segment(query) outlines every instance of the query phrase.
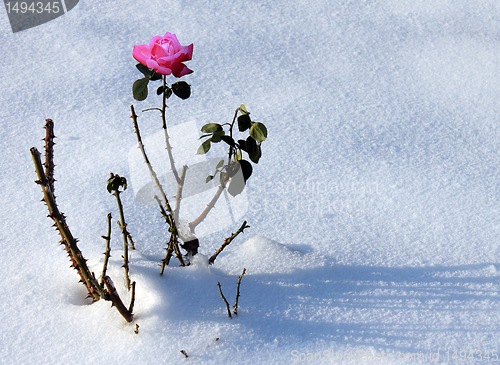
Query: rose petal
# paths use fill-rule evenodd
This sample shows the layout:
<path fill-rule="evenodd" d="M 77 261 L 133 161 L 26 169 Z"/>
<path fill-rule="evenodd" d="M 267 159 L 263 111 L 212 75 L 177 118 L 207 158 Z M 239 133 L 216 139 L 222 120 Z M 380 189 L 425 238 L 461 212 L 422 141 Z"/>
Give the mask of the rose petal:
<path fill-rule="evenodd" d="M 158 58 L 157 59 L 158 64 L 165 66 L 169 65 L 173 63 L 177 62 L 178 55 L 177 54 L 169 56 Z"/>
<path fill-rule="evenodd" d="M 155 69 L 159 67 L 158 63 L 155 60 L 149 59 L 146 62 L 146 66 L 150 69 Z"/>
<path fill-rule="evenodd" d="M 169 39 L 171 41 L 174 48 L 175 53 L 179 52 L 181 48 L 182 47 L 175 34 L 174 34 L 167 32 L 163 38 L 165 39 Z"/>
<path fill-rule="evenodd" d="M 151 54 L 153 57 L 160 58 L 166 57 L 172 55 L 159 44 L 157 43 L 152 46 L 151 48 Z"/>
<path fill-rule="evenodd" d="M 136 60 L 142 64 L 146 65 L 147 60 L 151 59 L 151 55 L 150 50 L 148 45 L 135 45 L 133 49 L 133 56 Z"/>
<path fill-rule="evenodd" d="M 172 74 L 176 77 L 178 78 L 190 73 L 194 72 L 188 68 L 188 67 L 181 63 L 176 63 L 172 65 Z"/>
<path fill-rule="evenodd" d="M 158 66 L 155 70 L 158 74 L 165 75 L 170 75 L 172 73 L 172 69 L 167 67 Z"/>
<path fill-rule="evenodd" d="M 183 62 L 188 61 L 192 59 L 193 48 L 193 44 L 190 44 L 192 45 L 182 47 L 181 51 L 177 54 L 177 61 L 179 62 Z"/>
<path fill-rule="evenodd" d="M 158 36 L 154 36 L 150 41 L 149 46 L 151 50 L 153 46 L 154 46 L 156 42 L 162 39 L 164 37 Z"/>

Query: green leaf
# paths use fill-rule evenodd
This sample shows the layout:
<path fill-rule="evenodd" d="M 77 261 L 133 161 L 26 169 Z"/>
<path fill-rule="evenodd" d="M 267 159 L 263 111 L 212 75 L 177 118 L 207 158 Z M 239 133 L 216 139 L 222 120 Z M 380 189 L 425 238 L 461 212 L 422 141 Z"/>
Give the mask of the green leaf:
<path fill-rule="evenodd" d="M 134 82 L 133 87 L 133 96 L 135 100 L 141 101 L 146 99 L 148 95 L 148 88 L 149 78 L 145 77 L 146 78 L 139 79 Z"/>
<path fill-rule="evenodd" d="M 204 141 L 200 146 L 197 151 L 197 154 L 206 154 L 210 149 L 211 144 L 210 143 L 210 139 Z"/>
<path fill-rule="evenodd" d="M 157 90 L 157 95 L 160 95 L 165 92 L 167 100 L 172 94 L 172 91 L 168 86 L 164 85 L 165 86 L 160 86 Z"/>
<path fill-rule="evenodd" d="M 240 168 L 240 166 L 239 162 L 235 161 L 233 161 L 226 169 L 228 176 L 231 178 L 236 175 Z"/>
<path fill-rule="evenodd" d="M 260 144 L 257 145 L 257 150 L 255 151 L 251 154 L 249 156 L 252 162 L 257 163 L 258 163 L 261 157 L 262 153 Z"/>
<path fill-rule="evenodd" d="M 247 111 L 247 110 L 244 104 L 241 104 L 239 108 L 241 112 L 246 113 L 244 114 L 249 114 Z"/>
<path fill-rule="evenodd" d="M 209 124 L 205 124 L 201 129 L 202 132 L 205 133 L 213 133 L 217 131 L 221 131 L 222 130 L 222 126 L 220 124 L 214 123 L 207 123 Z"/>
<path fill-rule="evenodd" d="M 217 170 L 223 166 L 224 164 L 224 160 L 220 160 L 216 166 L 216 168 Z"/>
<path fill-rule="evenodd" d="M 172 85 L 172 90 L 175 95 L 184 100 L 185 99 L 189 98 L 191 94 L 191 89 L 189 84 L 188 84 L 184 81 L 180 81 L 173 84 Z"/>
<path fill-rule="evenodd" d="M 144 74 L 144 76 L 148 77 L 148 78 L 153 74 L 154 70 L 151 70 L 146 66 L 140 63 L 139 62 L 136 66 L 136 67 L 140 72 Z"/>
<path fill-rule="evenodd" d="M 238 128 L 240 132 L 242 132 L 250 128 L 251 126 L 251 120 L 249 115 L 247 114 L 243 114 L 238 117 Z"/>
<path fill-rule="evenodd" d="M 217 143 L 221 141 L 223 135 L 224 137 L 225 133 L 223 130 L 219 130 L 215 132 L 214 132 L 212 137 L 211 140 L 213 143 Z"/>
<path fill-rule="evenodd" d="M 244 151 L 247 152 L 246 145 L 246 144 L 245 140 L 241 139 L 239 139 L 238 142 L 239 148 Z"/>
<path fill-rule="evenodd" d="M 251 163 L 245 160 L 240 160 L 242 161 L 239 161 L 241 167 L 244 180 L 246 182 L 251 175 L 253 171 L 253 167 L 252 167 Z"/>
<path fill-rule="evenodd" d="M 254 122 L 250 129 L 250 135 L 254 140 L 259 142 L 264 141 L 267 137 L 267 129 L 264 124 L 263 124 L 259 122 Z"/>
<path fill-rule="evenodd" d="M 154 70 L 151 76 L 150 75 L 150 80 L 155 81 L 157 80 L 161 80 L 163 76 L 163 75 L 160 74 L 155 72 Z"/>
<path fill-rule="evenodd" d="M 258 146 L 255 140 L 250 136 L 249 136 L 246 141 L 245 143 L 246 147 L 246 151 L 248 154 L 252 162 L 257 163 L 260 157 L 260 146 Z"/>
<path fill-rule="evenodd" d="M 214 177 L 214 175 L 208 175 L 206 179 L 206 183 L 207 183 L 213 179 Z"/>
<path fill-rule="evenodd" d="M 229 145 L 233 147 L 237 146 L 236 145 L 234 139 L 232 137 L 225 135 L 224 135 L 220 138 Z"/>
<path fill-rule="evenodd" d="M 221 172 L 220 176 L 220 180 L 219 178 L 221 184 L 223 184 L 227 176 L 227 173 L 225 172 Z"/>

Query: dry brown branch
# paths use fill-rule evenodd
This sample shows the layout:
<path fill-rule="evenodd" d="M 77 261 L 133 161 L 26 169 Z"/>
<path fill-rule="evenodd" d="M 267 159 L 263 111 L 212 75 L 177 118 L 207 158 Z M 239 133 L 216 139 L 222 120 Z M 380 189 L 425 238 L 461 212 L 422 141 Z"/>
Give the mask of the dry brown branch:
<path fill-rule="evenodd" d="M 225 247 L 231 243 L 240 233 L 242 233 L 245 228 L 251 227 L 247 225 L 247 221 L 244 221 L 241 227 L 234 233 L 229 237 L 225 239 L 224 243 L 221 246 L 214 254 L 210 257 L 209 262 L 210 265 L 213 264 L 218 255 L 223 251 Z"/>
<path fill-rule="evenodd" d="M 242 273 L 239 277 L 237 284 L 237 292 L 234 306 L 233 307 L 233 312 L 236 316 L 237 314 L 238 302 L 240 294 L 240 286 L 241 280 L 244 275 L 246 271 L 246 269 L 244 268 Z"/>
<path fill-rule="evenodd" d="M 114 305 L 118 311 L 125 319 L 128 322 L 132 322 L 133 318 L 133 314 L 126 308 L 121 299 L 110 277 L 105 275 L 104 280 L 109 295 L 109 299 L 112 303 L 112 308 Z"/>
<path fill-rule="evenodd" d="M 106 249 L 104 254 L 105 256 L 104 258 L 103 269 L 101 277 L 100 286 L 104 288 L 104 276 L 106 276 L 107 267 L 110 255 L 111 249 L 110 245 L 111 231 L 111 221 L 112 217 L 111 213 L 108 213 L 107 217 L 108 225 L 107 236 L 102 236 L 102 238 L 106 240 Z"/>
<path fill-rule="evenodd" d="M 219 290 L 221 297 L 223 300 L 226 306 L 228 314 L 228 315 L 231 319 L 232 317 L 230 309 L 229 304 L 222 292 L 221 287 L 221 285 L 219 281 L 217 284 L 219 288 Z"/>

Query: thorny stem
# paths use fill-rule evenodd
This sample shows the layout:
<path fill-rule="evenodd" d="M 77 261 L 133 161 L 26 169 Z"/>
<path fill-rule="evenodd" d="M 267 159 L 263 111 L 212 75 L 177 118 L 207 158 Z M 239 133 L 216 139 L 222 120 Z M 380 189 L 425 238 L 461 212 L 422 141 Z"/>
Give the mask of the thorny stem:
<path fill-rule="evenodd" d="M 54 168 L 55 166 L 53 160 L 54 153 L 53 146 L 55 145 L 54 140 L 55 136 L 54 135 L 54 122 L 50 119 L 46 119 L 45 130 L 46 128 L 46 137 L 44 138 L 45 144 L 45 160 L 44 164 L 45 170 L 45 175 L 47 179 L 48 184 L 53 194 L 54 194 L 54 181 L 55 183 L 54 174 Z"/>
<path fill-rule="evenodd" d="M 177 229 L 172 221 L 172 216 L 168 215 L 161 204 L 161 202 L 157 196 L 153 198 L 155 198 L 159 206 L 162 215 L 170 227 L 171 235 L 166 254 L 165 258 L 162 260 L 161 271 L 161 275 L 163 274 L 165 265 L 168 265 L 173 251 L 175 251 L 177 257 L 180 262 L 180 266 L 186 266 L 182 258 L 179 247 L 177 237 Z"/>
<path fill-rule="evenodd" d="M 195 228 L 204 220 L 210 211 L 215 205 L 223 191 L 228 180 L 228 177 L 226 176 L 225 180 L 222 182 L 214 196 L 210 202 L 203 211 L 200 215 L 200 216 L 190 223 L 189 222 L 189 226 L 192 232 L 194 232 Z"/>
<path fill-rule="evenodd" d="M 111 213 L 108 213 L 107 217 L 108 225 L 107 235 L 102 237 L 106 242 L 106 249 L 104 255 L 104 261 L 100 284 L 101 287 L 104 287 L 104 278 L 106 275 L 107 267 L 110 255 L 111 249 L 110 245 L 111 231 L 111 221 L 112 217 Z"/>
<path fill-rule="evenodd" d="M 131 285 L 132 287 L 131 300 L 128 311 L 129 313 L 133 313 L 134 303 L 135 305 L 135 291 L 136 283 L 134 280 Z"/>
<path fill-rule="evenodd" d="M 129 274 L 129 267 L 128 246 L 129 248 L 128 239 L 128 233 L 126 228 L 127 224 L 125 222 L 122 203 L 119 195 L 120 191 L 118 189 L 112 194 L 116 197 L 119 210 L 120 217 L 120 221 L 118 223 L 122 231 L 123 238 L 124 244 L 124 253 L 123 257 L 124 261 L 124 265 L 126 281 L 128 290 L 131 288 L 131 284 Z"/>
<path fill-rule="evenodd" d="M 141 150 L 143 157 L 156 185 L 160 192 L 162 198 L 166 206 L 169 213 L 173 216 L 173 212 L 171 208 L 163 188 L 159 181 L 157 176 L 146 154 L 143 143 L 141 138 L 137 121 L 137 116 L 134 109 L 133 105 L 131 105 L 132 117 L 136 135 L 138 140 L 139 148 Z"/>
<path fill-rule="evenodd" d="M 176 203 L 174 211 L 174 222 L 177 223 L 179 222 L 179 216 L 180 206 L 182 198 L 183 188 L 185 180 L 187 168 L 188 168 L 187 165 L 184 165 L 181 171 L 180 182 L 178 185 L 177 194 L 175 200 L 176 198 Z"/>
<path fill-rule="evenodd" d="M 49 212 L 49 217 L 54 221 L 54 225 L 62 238 L 61 242 L 65 247 L 72 262 L 71 266 L 75 268 L 80 276 L 89 293 L 89 297 L 96 301 L 101 297 L 105 298 L 106 294 L 89 269 L 83 256 L 77 245 L 77 239 L 74 238 L 65 220 L 65 216 L 59 210 L 56 203 L 55 198 L 47 178 L 43 170 L 39 151 L 34 147 L 30 149 L 38 178 L 36 183 L 40 185 L 44 194 L 42 201 L 46 202 Z"/>
<path fill-rule="evenodd" d="M 221 286 L 220 282 L 216 283 L 218 284 L 219 290 L 221 297 L 225 303 L 226 305 L 227 310 L 229 318 L 233 318 L 232 317 L 230 309 L 229 304 L 222 292 L 221 287 Z"/>
<path fill-rule="evenodd" d="M 34 147 L 30 149 L 38 178 L 35 182 L 41 186 L 45 197 L 41 200 L 46 203 L 49 211 L 49 216 L 54 222 L 54 226 L 62 238 L 60 243 L 64 245 L 72 263 L 71 267 L 75 269 L 81 278 L 80 282 L 84 284 L 89 292 L 88 297 L 91 297 L 95 302 L 101 298 L 112 302 L 112 306 L 116 306 L 119 311 L 129 323 L 132 319 L 132 312 L 125 310 L 122 302 L 109 277 L 104 276 L 104 283 L 108 290 L 98 283 L 93 273 L 89 269 L 83 256 L 77 245 L 77 239 L 73 237 L 71 232 L 66 222 L 64 214 L 60 212 L 55 200 L 56 198 L 48 179 L 53 176 L 53 150 L 52 150 L 54 134 L 52 120 L 48 119 L 46 129 L 47 129 L 46 146 L 46 173 L 44 173 L 39 151 Z M 108 223 L 108 232 L 110 224 L 109 221 L 111 218 L 109 214 Z M 111 235 L 109 231 L 108 237 Z"/>
<path fill-rule="evenodd" d="M 105 284 L 111 301 L 112 301 L 112 306 L 115 306 L 119 312 L 125 319 L 129 323 L 133 321 L 133 316 L 132 312 L 127 309 L 121 300 L 112 281 L 109 276 L 105 276 L 104 279 Z"/>
<path fill-rule="evenodd" d="M 182 195 L 182 190 L 184 183 L 187 167 L 188 166 L 183 167 L 180 179 L 177 173 L 174 162 L 166 126 L 165 112 L 166 106 L 166 95 L 164 92 L 163 97 L 162 120 L 166 138 L 167 149 L 173 173 L 178 183 L 177 199 L 176 202 L 175 213 L 172 209 L 164 190 L 148 158 L 144 148 L 140 134 L 135 111 L 133 105 L 131 107 L 133 123 L 138 140 L 139 148 L 141 150 L 143 157 L 156 185 L 160 192 L 162 198 L 165 203 L 166 212 L 157 196 L 155 196 L 160 208 L 162 214 L 170 228 L 171 236 L 165 257 L 162 261 L 161 270 L 161 274 L 163 274 L 165 265 L 168 265 L 172 252 L 175 251 L 177 257 L 180 262 L 181 266 L 185 266 L 179 247 L 177 238 L 178 234 L 176 224 L 178 217 Z M 166 84 L 165 77 L 162 81 Z"/>
<path fill-rule="evenodd" d="M 217 256 L 223 251 L 225 247 L 231 243 L 239 234 L 243 232 L 245 228 L 251 227 L 247 225 L 247 221 L 244 221 L 240 228 L 228 238 L 226 238 L 224 242 L 218 250 L 210 257 L 209 262 L 210 265 L 213 264 Z"/>
<path fill-rule="evenodd" d="M 246 269 L 244 268 L 242 273 L 239 277 L 237 284 L 237 292 L 234 306 L 233 307 L 233 312 L 236 316 L 237 315 L 238 301 L 240 294 L 240 286 L 241 280 L 246 271 Z"/>
<path fill-rule="evenodd" d="M 167 108 L 166 101 L 167 99 L 165 89 L 166 91 L 166 75 L 164 75 L 162 79 L 163 81 L 163 88 L 164 90 L 162 96 L 162 107 L 161 111 L 162 121 L 162 126 L 164 130 L 166 146 L 167 151 L 169 158 L 171 169 L 174 175 L 176 181 L 178 185 L 182 184 L 181 178 L 179 176 L 175 164 L 172 152 L 172 148 L 169 141 L 170 138 L 168 134 L 166 122 L 166 106 Z"/>

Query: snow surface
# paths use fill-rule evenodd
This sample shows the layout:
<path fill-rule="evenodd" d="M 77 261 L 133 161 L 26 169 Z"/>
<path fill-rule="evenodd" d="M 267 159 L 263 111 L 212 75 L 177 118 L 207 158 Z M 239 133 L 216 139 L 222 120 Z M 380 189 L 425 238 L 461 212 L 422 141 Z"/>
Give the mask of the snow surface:
<path fill-rule="evenodd" d="M 0 179 L 3 197 L 0 236 L 0 362 L 7 364 L 183 364 L 288 364 L 333 362 L 332 354 L 342 354 L 342 363 L 475 363 L 451 358 L 455 351 L 474 351 L 476 363 L 489 363 L 499 349 L 500 307 L 499 192 L 500 142 L 500 3 L 496 0 L 326 0 L 182 1 L 82 0 L 71 12 L 42 26 L 12 34 L 5 9 L 0 10 L 0 41 L 2 46 Z M 129 175 L 128 153 L 135 143 L 129 105 L 140 109 L 156 105 L 154 97 L 140 104 L 132 99 L 131 85 L 138 76 L 131 48 L 167 31 L 176 33 L 182 44 L 194 43 L 193 73 L 184 78 L 194 88 L 191 99 L 171 101 L 167 117 L 172 126 L 194 120 L 199 125 L 230 120 L 236 107 L 244 102 L 255 119 L 265 123 L 270 133 L 247 190 L 248 210 L 244 216 L 250 226 L 209 268 L 205 260 L 241 222 L 201 238 L 201 254 L 189 268 L 169 267 L 161 278 L 158 264 L 163 255 L 167 231 L 155 207 L 138 204 L 132 192 L 123 194 L 125 214 L 138 249 L 132 253 L 131 276 L 138 283 L 134 324 L 129 324 L 104 300 L 88 306 L 86 294 L 54 233 L 37 185 L 29 148 L 42 145 L 44 119 L 53 118 L 57 137 L 55 155 L 58 202 L 92 269 L 99 273 L 102 264 L 107 212 L 118 216 L 114 200 L 104 188 L 110 172 Z M 125 299 L 118 227 L 114 227 L 110 275 Z M 229 320 L 216 286 L 219 281 L 230 303 L 234 300 L 237 279 L 244 267 L 238 316 Z M 139 113 L 142 135 L 152 136 L 161 128 L 156 113 Z M 491 359 L 479 358 L 479 350 Z"/>

